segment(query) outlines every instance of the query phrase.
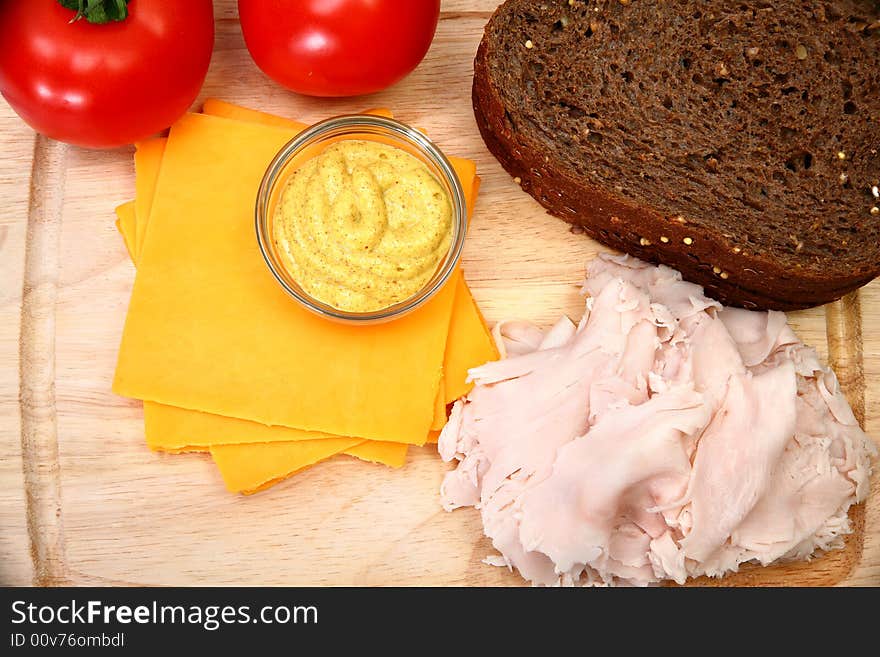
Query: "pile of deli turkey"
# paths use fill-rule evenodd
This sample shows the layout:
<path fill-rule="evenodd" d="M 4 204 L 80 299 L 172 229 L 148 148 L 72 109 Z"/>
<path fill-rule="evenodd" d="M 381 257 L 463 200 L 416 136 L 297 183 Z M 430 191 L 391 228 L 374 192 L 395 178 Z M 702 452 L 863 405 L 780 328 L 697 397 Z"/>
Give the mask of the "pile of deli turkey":
<path fill-rule="evenodd" d="M 504 358 L 469 371 L 476 388 L 456 403 L 438 444 L 442 458 L 459 462 L 443 481 L 441 495 L 446 510 L 472 505 L 481 512 L 485 532 L 501 555 L 487 558 L 488 563 L 513 567 L 534 584 L 647 584 L 736 571 L 742 563 L 808 558 L 818 551 L 839 548 L 850 529 L 848 508 L 867 497 L 874 444 L 861 430 L 835 376 L 791 330 L 783 313 L 725 308 L 670 268 L 653 266 L 628 257 L 601 256 L 590 265 L 584 288 L 588 296 L 585 314 L 577 327 L 565 317 L 546 333 L 524 322 L 505 322 L 495 328 Z"/>

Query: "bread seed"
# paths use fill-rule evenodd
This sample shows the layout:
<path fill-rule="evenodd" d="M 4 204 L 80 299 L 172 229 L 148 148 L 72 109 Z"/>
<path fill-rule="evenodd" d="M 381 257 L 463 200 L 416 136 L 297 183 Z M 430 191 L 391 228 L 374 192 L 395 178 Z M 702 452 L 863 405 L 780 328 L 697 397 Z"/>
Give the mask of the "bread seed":
<path fill-rule="evenodd" d="M 805 60 L 807 57 L 807 52 L 806 48 L 802 44 L 798 44 L 796 48 L 796 55 L 799 60 Z"/>
<path fill-rule="evenodd" d="M 721 273 L 722 270 L 718 267 L 717 266 L 713 266 L 713 271 L 716 275 Z"/>
<path fill-rule="evenodd" d="M 651 241 L 649 239 L 642 237 L 639 242 L 641 246 L 649 246 L 651 245 Z"/>
<path fill-rule="evenodd" d="M 845 185 L 848 181 L 848 177 L 846 173 L 841 173 L 839 178 L 841 183 Z"/>
<path fill-rule="evenodd" d="M 880 187 L 879 189 L 876 185 L 871 188 L 872 195 L 876 198 L 880 198 Z"/>
<path fill-rule="evenodd" d="M 843 160 L 847 159 L 845 158 L 847 157 L 845 152 L 841 151 L 840 150 L 837 154 L 838 159 Z"/>
<path fill-rule="evenodd" d="M 666 236 L 662 236 L 661 235 L 660 240 L 663 243 L 667 243 L 670 241 L 668 237 Z"/>
<path fill-rule="evenodd" d="M 729 274 L 726 272 L 721 272 L 720 275 L 721 278 L 726 280 L 727 279 L 729 278 Z"/>
<path fill-rule="evenodd" d="M 534 45 L 532 41 L 531 40 L 527 40 L 525 43 L 525 47 L 528 49 L 532 49 Z"/>
<path fill-rule="evenodd" d="M 880 207 L 875 206 L 871 208 L 870 213 L 873 215 L 880 215 Z"/>
<path fill-rule="evenodd" d="M 522 182 L 521 178 L 517 176 L 518 177 L 514 177 L 513 181 L 518 185 Z"/>
<path fill-rule="evenodd" d="M 693 243 L 693 239 L 690 237 L 686 237 L 683 239 L 683 243 L 687 245 L 692 245 Z"/>
<path fill-rule="evenodd" d="M 736 246 L 731 250 L 736 254 L 740 254 L 742 251 L 741 247 Z"/>

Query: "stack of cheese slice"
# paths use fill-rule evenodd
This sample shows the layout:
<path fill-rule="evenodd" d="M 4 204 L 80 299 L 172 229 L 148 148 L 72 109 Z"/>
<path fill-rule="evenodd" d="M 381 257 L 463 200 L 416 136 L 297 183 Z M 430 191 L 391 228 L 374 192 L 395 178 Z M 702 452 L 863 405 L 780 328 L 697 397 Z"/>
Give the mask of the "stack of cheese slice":
<path fill-rule="evenodd" d="M 118 226 L 137 271 L 114 382 L 116 393 L 143 400 L 147 443 L 152 449 L 167 452 L 210 452 L 229 490 L 251 494 L 338 453 L 398 468 L 404 464 L 408 446 L 433 441 L 446 421 L 446 405 L 468 392 L 467 369 L 497 357 L 494 344 L 460 271 L 430 302 L 399 321 L 361 328 L 329 322 L 309 314 L 288 298 L 269 274 L 257 246 L 253 225 L 255 196 L 265 169 L 278 150 L 306 125 L 210 99 L 201 114 L 189 114 L 172 127 L 168 138 L 156 138 L 136 145 L 136 199 L 117 208 Z M 473 162 L 450 157 L 460 178 L 471 212 L 479 185 Z"/>

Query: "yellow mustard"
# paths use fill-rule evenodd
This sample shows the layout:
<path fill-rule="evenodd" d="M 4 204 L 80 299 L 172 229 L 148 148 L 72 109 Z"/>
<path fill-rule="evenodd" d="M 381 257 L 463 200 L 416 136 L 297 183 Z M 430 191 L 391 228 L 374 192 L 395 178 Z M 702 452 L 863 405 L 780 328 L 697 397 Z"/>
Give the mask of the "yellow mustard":
<path fill-rule="evenodd" d="M 286 182 L 273 217 L 274 237 L 280 257 L 292 277 L 313 297 L 340 310 L 352 312 L 373 312 L 404 300 L 420 290 L 433 275 L 448 251 L 452 235 L 452 212 L 450 199 L 445 189 L 423 162 L 401 149 L 385 144 L 361 140 L 345 140 L 335 143 L 297 169 Z"/>

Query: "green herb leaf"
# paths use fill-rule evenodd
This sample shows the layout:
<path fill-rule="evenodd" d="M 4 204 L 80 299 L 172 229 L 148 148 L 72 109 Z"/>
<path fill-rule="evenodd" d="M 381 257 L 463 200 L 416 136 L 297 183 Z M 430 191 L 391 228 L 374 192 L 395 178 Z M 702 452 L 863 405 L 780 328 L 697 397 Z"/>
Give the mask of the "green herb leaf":
<path fill-rule="evenodd" d="M 127 17 L 128 13 L 127 8 L 127 4 L 128 0 L 115 0 L 112 10 L 112 20 L 117 21 L 122 21 Z"/>
<path fill-rule="evenodd" d="M 77 12 L 71 22 L 84 18 L 91 24 L 105 24 L 112 21 L 117 22 L 125 20 L 128 16 L 127 6 L 130 0 L 57 0 L 63 7 Z"/>

